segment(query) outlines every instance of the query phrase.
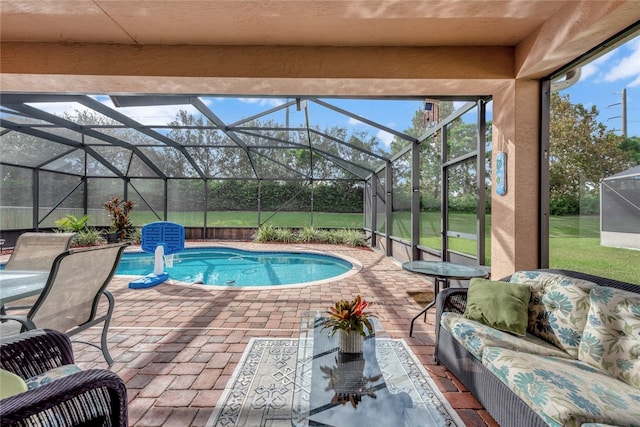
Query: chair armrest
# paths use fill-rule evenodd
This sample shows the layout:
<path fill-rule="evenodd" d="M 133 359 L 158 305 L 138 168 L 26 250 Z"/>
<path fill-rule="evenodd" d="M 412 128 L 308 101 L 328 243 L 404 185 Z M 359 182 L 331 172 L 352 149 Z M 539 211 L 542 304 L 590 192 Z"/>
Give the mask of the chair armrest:
<path fill-rule="evenodd" d="M 26 392 L 3 399 L 0 408 L 0 418 L 3 424 L 9 425 L 36 415 L 31 421 L 37 423 L 37 415 L 48 410 L 47 418 L 54 416 L 63 420 L 70 418 L 84 420 L 82 425 L 110 425 L 126 427 L 128 423 L 127 404 L 127 391 L 122 379 L 112 372 L 104 369 L 92 369 L 73 374 L 53 381 Z M 111 424 L 102 422 L 104 418 L 111 419 Z"/>
<path fill-rule="evenodd" d="M 461 314 L 465 312 L 468 288 L 447 288 L 439 291 L 436 301 L 436 308 L 438 313 L 447 312 L 455 312 Z"/>
<path fill-rule="evenodd" d="M 73 351 L 70 339 L 63 333 L 57 331 L 45 329 L 35 329 L 20 334 L 4 338 L 0 342 L 0 368 L 14 373 L 25 380 L 59 366 L 74 363 Z"/>
<path fill-rule="evenodd" d="M 36 325 L 35 325 L 31 319 L 24 315 L 12 315 L 0 314 L 0 321 L 3 323 L 10 321 L 14 321 L 20 323 L 20 327 L 22 331 L 37 329 Z"/>
<path fill-rule="evenodd" d="M 436 330 L 436 347 L 437 345 L 438 338 L 440 331 L 440 324 L 442 313 L 447 312 L 452 312 L 460 314 L 463 314 L 466 308 L 466 305 L 468 288 L 461 288 L 458 287 L 454 288 L 446 288 L 441 290 L 438 294 L 436 300 L 436 322 L 435 326 Z"/>

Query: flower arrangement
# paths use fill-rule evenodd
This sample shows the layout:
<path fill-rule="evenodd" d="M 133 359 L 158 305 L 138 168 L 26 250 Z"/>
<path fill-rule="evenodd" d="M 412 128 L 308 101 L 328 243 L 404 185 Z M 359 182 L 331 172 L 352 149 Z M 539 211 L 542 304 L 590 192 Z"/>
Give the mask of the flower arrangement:
<path fill-rule="evenodd" d="M 128 238 L 130 233 L 134 231 L 134 227 L 129 217 L 129 212 L 133 210 L 135 205 L 133 201 L 125 201 L 116 196 L 108 200 L 104 205 L 105 209 L 108 213 L 112 221 L 110 232 L 118 234 L 119 239 L 124 239 Z"/>
<path fill-rule="evenodd" d="M 374 332 L 370 318 L 376 317 L 374 314 L 364 311 L 369 304 L 358 295 L 352 301 L 342 300 L 335 303 L 335 306 L 331 307 L 327 312 L 329 315 L 329 320 L 325 323 L 324 328 L 333 328 L 328 336 L 333 336 L 336 332 L 341 330 L 347 333 L 353 331 L 364 337 Z"/>

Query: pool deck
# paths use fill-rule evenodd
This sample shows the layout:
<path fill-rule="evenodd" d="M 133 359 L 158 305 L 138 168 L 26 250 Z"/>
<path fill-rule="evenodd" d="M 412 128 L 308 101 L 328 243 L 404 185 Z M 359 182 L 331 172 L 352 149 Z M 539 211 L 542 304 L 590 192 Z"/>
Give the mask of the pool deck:
<path fill-rule="evenodd" d="M 470 393 L 445 368 L 434 363 L 434 310 L 429 310 L 426 323 L 416 320 L 413 338 L 408 335 L 411 318 L 422 309 L 406 292 L 433 289 L 431 282 L 424 277 L 403 270 L 398 262 L 368 248 L 356 248 L 334 245 L 300 244 L 260 244 L 246 242 L 212 241 L 208 242 L 188 242 L 187 246 L 225 246 L 257 250 L 310 250 L 326 252 L 357 260 L 363 267 L 360 272 L 348 278 L 304 286 L 249 289 L 216 288 L 209 286 L 166 283 L 145 289 L 128 289 L 129 278 L 115 276 L 109 287 L 117 300 L 109 332 L 109 348 L 115 362 L 110 369 L 126 381 L 129 397 L 129 425 L 134 426 L 204 426 L 252 337 L 298 337 L 300 314 L 309 310 L 325 310 L 340 298 L 351 299 L 358 293 L 371 303 L 370 309 L 376 313 L 390 337 L 404 339 L 422 363 L 449 402 L 467 426 L 497 426 L 497 424 Z M 76 363 L 84 368 L 107 368 L 99 349 L 74 342 Z M 76 338 L 99 342 L 99 328 L 93 328 L 80 334 Z M 6 261 L 8 255 L 1 255 L 0 262 Z"/>

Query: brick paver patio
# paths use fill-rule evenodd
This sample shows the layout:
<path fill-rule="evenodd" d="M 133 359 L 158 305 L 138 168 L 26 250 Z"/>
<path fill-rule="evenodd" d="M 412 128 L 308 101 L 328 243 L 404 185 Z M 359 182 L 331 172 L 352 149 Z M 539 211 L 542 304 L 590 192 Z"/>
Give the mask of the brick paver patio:
<path fill-rule="evenodd" d="M 128 278 L 115 277 L 109 287 L 116 299 L 116 306 L 109 333 L 109 347 L 114 360 L 111 369 L 125 380 L 129 395 L 129 423 L 133 426 L 201 426 L 205 425 L 251 337 L 297 337 L 300 314 L 308 310 L 325 310 L 336 300 L 361 295 L 371 302 L 371 310 L 376 312 L 383 326 L 393 338 L 403 338 L 424 365 L 454 409 L 468 426 L 496 426 L 495 422 L 470 393 L 442 367 L 434 364 L 434 312 L 429 310 L 426 324 L 416 320 L 413 338 L 408 335 L 410 320 L 421 308 L 406 292 L 433 289 L 427 278 L 403 271 L 398 263 L 371 249 L 329 245 L 297 244 L 291 245 L 226 242 L 192 242 L 187 245 L 224 245 L 247 249 L 308 249 L 329 252 L 357 260 L 363 267 L 359 273 L 343 280 L 296 287 L 248 290 L 221 289 L 210 286 L 165 283 L 148 289 L 128 289 Z M 107 367 L 99 350 L 77 342 L 74 346 L 77 363 L 84 368 Z M 99 342 L 99 329 L 95 328 L 81 334 L 77 338 Z"/>

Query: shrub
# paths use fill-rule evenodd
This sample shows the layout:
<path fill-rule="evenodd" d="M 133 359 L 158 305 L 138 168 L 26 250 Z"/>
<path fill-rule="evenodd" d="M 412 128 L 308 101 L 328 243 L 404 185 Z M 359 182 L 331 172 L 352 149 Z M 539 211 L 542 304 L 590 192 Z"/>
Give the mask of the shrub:
<path fill-rule="evenodd" d="M 298 241 L 306 243 L 318 243 L 322 242 L 325 237 L 323 231 L 311 226 L 306 226 L 298 232 Z"/>
<path fill-rule="evenodd" d="M 560 216 L 571 215 L 575 215 L 579 214 L 579 210 L 580 202 L 578 198 L 574 196 L 570 195 L 559 195 L 550 197 L 549 210 L 550 215 Z"/>
<path fill-rule="evenodd" d="M 313 243 L 344 244 L 352 246 L 367 246 L 366 238 L 362 231 L 350 229 L 326 230 L 322 230 L 307 226 L 295 233 L 291 229 L 285 228 L 277 228 L 270 224 L 260 226 L 252 239 L 257 242 L 274 242 L 291 243 L 296 242 Z"/>
<path fill-rule="evenodd" d="M 253 240 L 260 242 L 264 242 L 277 241 L 278 236 L 278 232 L 276 228 L 271 224 L 266 224 L 259 227 L 256 233 L 253 237 Z"/>
<path fill-rule="evenodd" d="M 80 218 L 70 214 L 63 218 L 56 220 L 55 224 L 61 232 L 74 232 L 78 233 L 86 230 L 89 216 L 85 215 Z"/>
<path fill-rule="evenodd" d="M 96 246 L 101 245 L 105 243 L 105 239 L 103 238 L 102 233 L 94 228 L 88 228 L 79 232 L 74 237 L 72 241 L 72 246 Z"/>
<path fill-rule="evenodd" d="M 129 237 L 130 240 L 132 244 L 141 244 L 141 229 L 140 227 L 136 227 L 130 232 Z"/>
<path fill-rule="evenodd" d="M 358 230 L 345 229 L 341 230 L 337 230 L 336 233 L 340 237 L 341 243 L 352 246 L 357 247 L 362 247 L 367 246 L 366 238 L 364 234 Z"/>
<path fill-rule="evenodd" d="M 322 235 L 323 233 L 322 243 L 333 244 L 341 244 L 343 243 L 342 238 L 337 232 L 330 230 L 323 230 Z"/>
<path fill-rule="evenodd" d="M 277 228 L 276 231 L 276 240 L 280 242 L 287 243 L 292 243 L 297 241 L 297 237 L 293 232 L 291 229 L 283 228 Z"/>
<path fill-rule="evenodd" d="M 600 197 L 599 193 L 597 194 L 586 194 L 581 197 L 580 202 L 580 215 L 598 215 L 600 212 Z"/>
<path fill-rule="evenodd" d="M 463 194 L 458 196 L 449 198 L 449 210 L 453 212 L 466 213 L 475 213 L 477 210 L 477 196 L 470 194 Z"/>

